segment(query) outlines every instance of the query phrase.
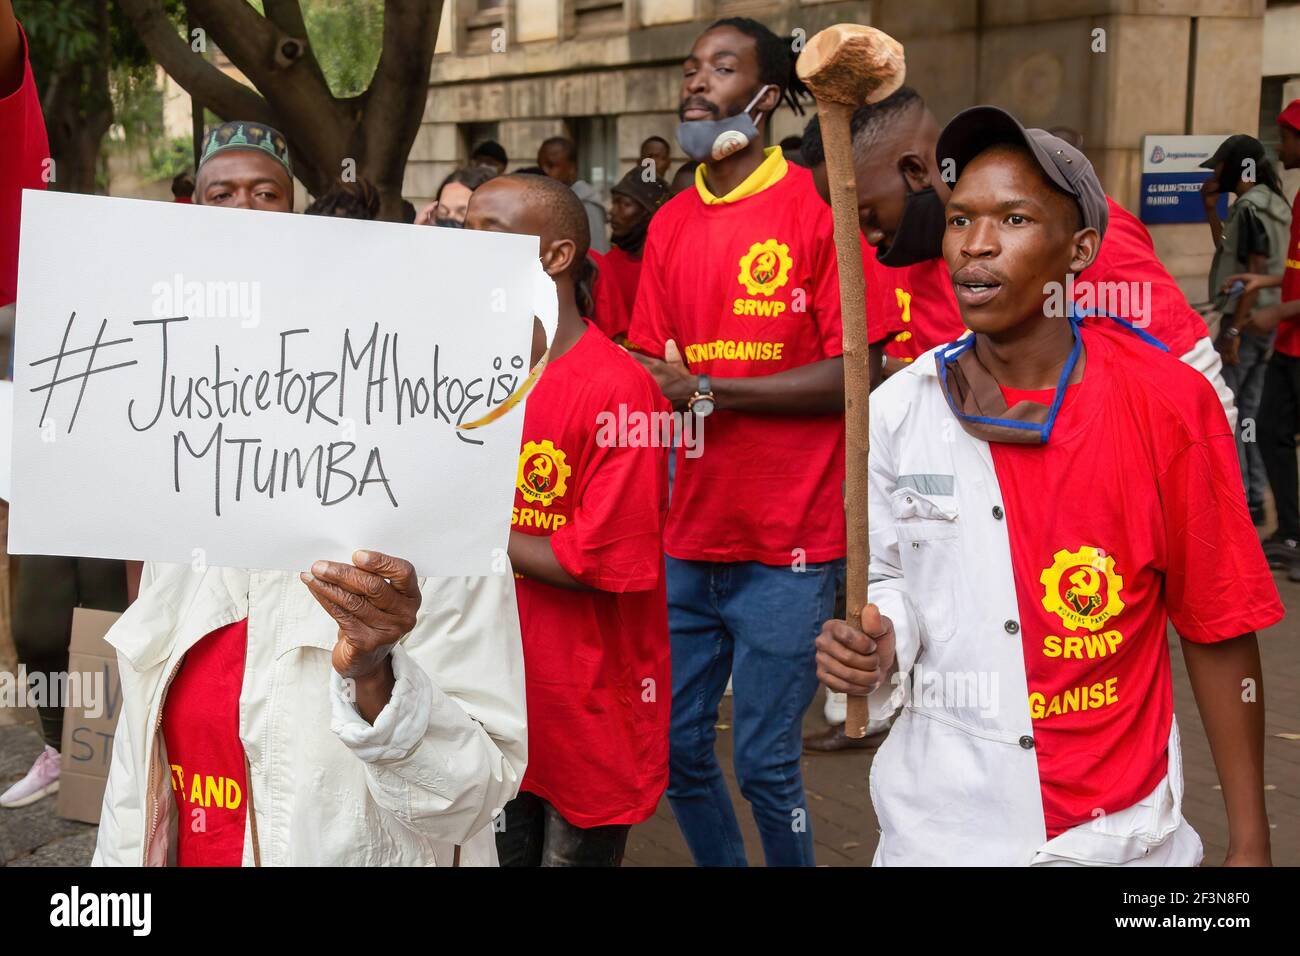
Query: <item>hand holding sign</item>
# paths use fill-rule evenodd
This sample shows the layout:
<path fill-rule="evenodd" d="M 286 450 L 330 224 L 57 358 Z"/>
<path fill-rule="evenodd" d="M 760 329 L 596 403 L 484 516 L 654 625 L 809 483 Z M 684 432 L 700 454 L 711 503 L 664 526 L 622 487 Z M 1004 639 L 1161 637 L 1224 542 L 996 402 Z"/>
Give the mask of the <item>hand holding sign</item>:
<path fill-rule="evenodd" d="M 380 553 L 361 550 L 353 553 L 354 565 L 318 560 L 301 578 L 318 602 L 339 626 L 338 641 L 332 653 L 332 664 L 339 675 L 355 680 L 357 687 L 356 703 L 361 714 L 372 721 L 387 702 L 393 679 L 388 660 L 392 647 L 413 629 L 422 599 L 413 566 L 407 561 Z"/>

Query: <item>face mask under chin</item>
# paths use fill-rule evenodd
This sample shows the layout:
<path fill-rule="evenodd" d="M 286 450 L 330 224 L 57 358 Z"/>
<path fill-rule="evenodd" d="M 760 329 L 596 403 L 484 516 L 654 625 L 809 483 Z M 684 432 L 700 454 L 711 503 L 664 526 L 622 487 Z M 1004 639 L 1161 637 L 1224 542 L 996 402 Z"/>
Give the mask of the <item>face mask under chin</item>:
<path fill-rule="evenodd" d="M 755 120 L 750 115 L 750 111 L 771 84 L 762 86 L 743 110 L 732 116 L 717 120 L 697 120 L 681 122 L 677 129 L 677 139 L 686 155 L 695 161 L 703 163 L 720 161 L 744 149 L 759 136 Z"/>

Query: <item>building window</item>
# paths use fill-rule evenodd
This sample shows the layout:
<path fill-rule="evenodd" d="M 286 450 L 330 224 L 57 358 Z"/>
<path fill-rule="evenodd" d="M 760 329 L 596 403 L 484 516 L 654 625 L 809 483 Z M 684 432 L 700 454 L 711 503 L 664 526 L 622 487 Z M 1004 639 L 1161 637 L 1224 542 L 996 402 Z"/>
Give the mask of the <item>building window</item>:
<path fill-rule="evenodd" d="M 1265 147 L 1267 156 L 1275 157 L 1280 141 L 1276 118 L 1285 104 L 1283 103 L 1284 87 L 1290 78 L 1285 76 L 1263 77 L 1261 87 L 1259 127 L 1259 139 Z"/>
<path fill-rule="evenodd" d="M 467 54 L 477 54 L 490 52 L 494 50 L 493 41 L 499 37 L 504 37 L 504 32 L 497 34 L 498 30 L 504 31 L 507 11 L 505 0 L 461 0 L 459 10 L 461 14 L 461 37 L 460 52 Z M 500 49 L 499 41 L 496 49 Z"/>
<path fill-rule="evenodd" d="M 572 33 L 578 35 L 589 35 L 624 31 L 627 26 L 624 0 L 572 0 Z"/>
<path fill-rule="evenodd" d="M 587 116 L 567 119 L 566 124 L 577 147 L 579 178 L 586 180 L 600 192 L 604 203 L 609 201 L 611 188 L 619 179 L 617 144 L 617 118 L 613 116 Z"/>

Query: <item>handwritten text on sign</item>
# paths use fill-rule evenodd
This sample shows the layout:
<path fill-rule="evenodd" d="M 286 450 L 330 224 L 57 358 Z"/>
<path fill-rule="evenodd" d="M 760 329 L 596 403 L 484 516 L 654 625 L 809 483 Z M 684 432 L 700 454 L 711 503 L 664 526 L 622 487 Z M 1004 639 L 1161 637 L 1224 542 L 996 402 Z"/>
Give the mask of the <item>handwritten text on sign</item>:
<path fill-rule="evenodd" d="M 423 575 L 485 574 L 501 568 L 493 552 L 505 548 L 523 409 L 481 430 L 457 430 L 505 400 L 524 379 L 531 338 L 537 240 L 524 237 L 27 191 L 24 196 L 15 370 L 14 468 L 10 547 L 12 551 L 161 560 L 256 568 L 304 569 L 316 558 L 346 559 L 358 547 L 406 556 Z"/>

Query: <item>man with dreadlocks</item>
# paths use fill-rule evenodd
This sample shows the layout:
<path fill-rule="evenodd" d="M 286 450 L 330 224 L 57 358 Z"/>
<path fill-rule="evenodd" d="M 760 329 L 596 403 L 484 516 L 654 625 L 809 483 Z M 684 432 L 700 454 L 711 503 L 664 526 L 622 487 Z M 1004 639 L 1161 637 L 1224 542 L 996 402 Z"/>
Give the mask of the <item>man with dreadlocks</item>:
<path fill-rule="evenodd" d="M 768 865 L 813 865 L 813 847 L 799 762 L 801 718 L 816 690 L 814 644 L 820 618 L 830 617 L 845 552 L 841 315 L 830 209 L 819 201 L 809 172 L 762 145 L 764 127 L 783 100 L 799 113 L 799 91 L 788 43 L 751 18 L 718 20 L 698 38 L 684 64 L 677 137 L 686 155 L 700 162 L 694 184 L 662 207 L 650 225 L 630 337 L 673 407 L 694 414 L 708 433 L 705 455 L 680 451 L 665 538 L 673 680 L 669 798 L 697 865 L 745 865 L 745 848 L 714 748 L 716 717 L 728 677 L 733 677 L 736 773 L 743 796 L 750 802 Z"/>

